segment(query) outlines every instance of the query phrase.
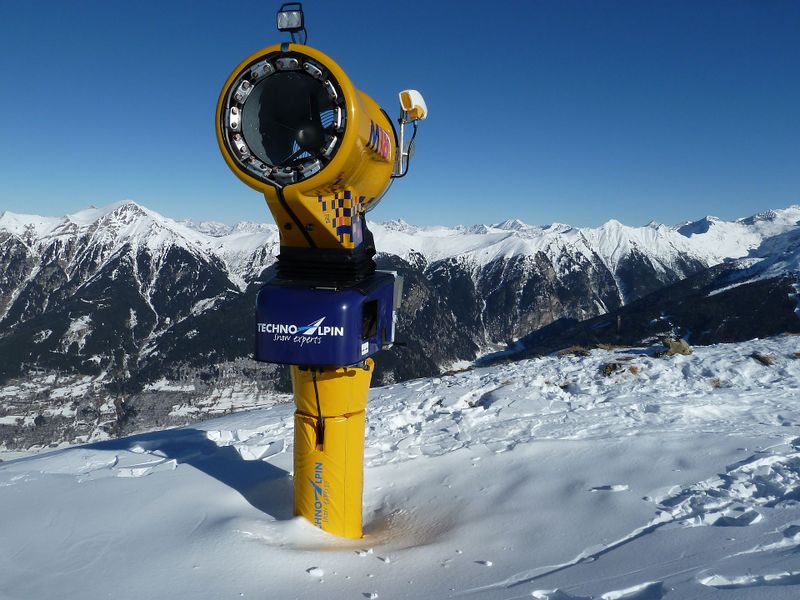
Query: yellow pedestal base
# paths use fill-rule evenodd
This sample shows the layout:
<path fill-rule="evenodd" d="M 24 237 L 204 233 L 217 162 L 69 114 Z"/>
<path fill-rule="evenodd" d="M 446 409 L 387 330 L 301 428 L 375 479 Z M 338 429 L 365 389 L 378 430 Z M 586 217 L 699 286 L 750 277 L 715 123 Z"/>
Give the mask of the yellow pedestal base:
<path fill-rule="evenodd" d="M 294 512 L 325 531 L 343 537 L 362 538 L 363 463 L 365 427 L 365 411 L 374 362 L 368 359 L 364 368 L 334 368 L 310 370 L 292 366 L 291 371 L 295 402 L 294 487 Z"/>

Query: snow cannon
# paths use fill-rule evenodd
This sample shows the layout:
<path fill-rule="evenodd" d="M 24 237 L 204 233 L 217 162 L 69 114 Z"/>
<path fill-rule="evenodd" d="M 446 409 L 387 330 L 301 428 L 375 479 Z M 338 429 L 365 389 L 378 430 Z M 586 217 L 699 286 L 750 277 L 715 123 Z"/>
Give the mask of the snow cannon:
<path fill-rule="evenodd" d="M 400 93 L 401 113 L 397 130 L 384 110 L 370 97 L 356 89 L 340 66 L 324 53 L 308 46 L 302 4 L 288 2 L 277 11 L 277 30 L 290 33 L 291 41 L 260 49 L 239 64 L 224 84 L 216 109 L 216 134 L 221 153 L 236 177 L 263 195 L 279 229 L 280 247 L 274 277 L 261 288 L 256 300 L 255 360 L 290 365 L 295 404 L 294 511 L 321 529 L 348 538 L 362 537 L 363 456 L 367 399 L 374 366 L 372 355 L 394 344 L 396 313 L 402 293 L 402 279 L 393 272 L 376 271 L 374 242 L 364 215 L 376 206 L 394 178 L 406 176 L 413 153 L 418 121 L 427 117 L 427 108 L 420 93 L 410 89 Z M 414 130 L 406 144 L 405 127 L 410 125 Z"/>

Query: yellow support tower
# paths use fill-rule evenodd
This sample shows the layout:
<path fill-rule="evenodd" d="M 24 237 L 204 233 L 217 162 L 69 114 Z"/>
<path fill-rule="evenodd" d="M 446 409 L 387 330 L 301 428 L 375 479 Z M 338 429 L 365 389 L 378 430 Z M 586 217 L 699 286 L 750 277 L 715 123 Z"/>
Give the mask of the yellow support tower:
<path fill-rule="evenodd" d="M 325 531 L 343 537 L 362 538 L 363 463 L 365 428 L 365 412 L 374 362 L 368 358 L 363 368 L 307 369 L 295 366 L 291 368 L 295 404 L 294 487 L 294 512 Z"/>

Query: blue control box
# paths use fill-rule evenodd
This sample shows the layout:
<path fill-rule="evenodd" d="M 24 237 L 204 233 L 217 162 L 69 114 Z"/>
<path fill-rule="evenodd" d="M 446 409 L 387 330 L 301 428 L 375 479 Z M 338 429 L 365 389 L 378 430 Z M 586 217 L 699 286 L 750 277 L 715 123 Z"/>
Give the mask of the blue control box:
<path fill-rule="evenodd" d="M 353 366 L 394 342 L 394 322 L 402 291 L 402 278 L 391 272 L 378 271 L 368 279 L 349 287 L 310 287 L 273 280 L 263 286 L 257 295 L 255 359 L 263 362 L 307 366 Z"/>

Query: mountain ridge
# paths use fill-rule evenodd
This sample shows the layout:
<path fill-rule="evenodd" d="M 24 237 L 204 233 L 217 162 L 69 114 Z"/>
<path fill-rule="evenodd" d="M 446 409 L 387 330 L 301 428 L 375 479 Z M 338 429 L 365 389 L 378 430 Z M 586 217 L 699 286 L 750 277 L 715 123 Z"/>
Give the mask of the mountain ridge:
<path fill-rule="evenodd" d="M 245 222 L 228 226 L 210 222 L 175 221 L 128 200 L 99 208 L 90 208 L 62 217 L 22 216 L 7 212 L 0 214 L 0 401 L 0 419 L 8 410 L 50 416 L 47 427 L 0 426 L 0 439 L 13 445 L 73 437 L 82 431 L 109 427 L 115 434 L 177 423 L 187 414 L 202 415 L 208 399 L 222 397 L 244 384 L 247 399 L 222 406 L 261 401 L 290 386 L 286 369 L 253 361 L 254 302 L 259 286 L 272 275 L 279 246 L 277 229 L 274 224 Z M 400 221 L 370 225 L 376 236 L 378 268 L 396 271 L 405 278 L 404 300 L 398 312 L 397 339 L 406 342 L 378 355 L 375 385 L 438 374 L 514 343 L 555 322 L 597 320 L 659 293 L 667 297 L 681 282 L 733 261 L 747 261 L 753 277 L 762 277 L 773 298 L 782 299 L 791 287 L 769 283 L 783 272 L 795 268 L 800 207 L 792 206 L 729 222 L 707 219 L 691 229 L 655 224 L 633 228 L 613 220 L 598 228 L 579 228 L 561 224 L 532 227 L 517 220 L 472 228 L 418 227 Z M 75 381 L 81 395 L 52 395 L 53 382 Z M 690 315 L 692 295 L 684 290 L 677 295 Z M 176 411 L 175 406 L 191 406 L 193 411 Z"/>
<path fill-rule="evenodd" d="M 474 236 L 485 236 L 487 242 L 495 242 L 510 234 L 506 239 L 517 238 L 529 241 L 528 246 L 517 246 L 520 251 L 546 247 L 553 237 L 572 233 L 572 237 L 595 241 L 604 238 L 608 248 L 620 241 L 634 241 L 645 247 L 656 240 L 659 234 L 675 244 L 683 244 L 682 238 L 689 241 L 687 248 L 692 248 L 697 256 L 718 262 L 725 258 L 738 258 L 746 254 L 743 250 L 757 247 L 755 240 L 777 234 L 800 222 L 800 205 L 795 204 L 782 209 L 772 209 L 730 221 L 711 216 L 674 225 L 651 222 L 643 226 L 628 226 L 615 219 L 610 219 L 597 227 L 577 227 L 562 223 L 532 225 L 517 219 L 510 219 L 499 223 L 449 227 L 441 226 L 417 226 L 400 219 L 383 223 L 369 222 L 375 232 L 379 251 L 399 255 L 407 249 L 425 254 L 424 250 L 433 250 L 430 259 L 437 260 L 462 253 Z M 188 240 L 209 243 L 208 238 L 227 238 L 238 235 L 257 234 L 262 245 L 271 241 L 278 236 L 277 226 L 269 222 L 241 221 L 231 225 L 213 221 L 174 220 L 131 200 L 123 200 L 101 208 L 90 207 L 59 217 L 0 211 L 0 230 L 29 239 L 34 235 L 42 237 L 73 232 L 100 222 L 114 214 L 138 212 L 160 226 L 179 234 Z M 722 228 L 726 234 L 740 233 L 734 236 L 737 250 L 720 253 L 708 248 L 709 244 L 693 242 L 693 238 L 707 233 L 713 228 Z M 395 238 L 396 234 L 421 237 L 419 246 L 410 245 L 404 240 Z M 224 245 L 235 251 L 239 246 L 238 239 L 224 240 Z M 599 253 L 605 257 L 611 257 L 612 251 Z M 454 243 L 446 244 L 441 241 L 448 238 Z M 768 226 L 758 226 L 762 223 L 772 224 Z"/>

